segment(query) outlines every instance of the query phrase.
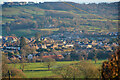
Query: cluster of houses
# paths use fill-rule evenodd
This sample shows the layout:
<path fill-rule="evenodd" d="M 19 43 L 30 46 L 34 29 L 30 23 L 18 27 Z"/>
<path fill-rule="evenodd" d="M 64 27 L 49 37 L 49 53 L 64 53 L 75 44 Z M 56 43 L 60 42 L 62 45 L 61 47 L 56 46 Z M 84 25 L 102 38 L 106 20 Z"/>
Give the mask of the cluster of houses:
<path fill-rule="evenodd" d="M 37 4 L 39 3 L 32 2 L 28 1 L 30 2 L 4 2 L 3 6 L 4 5 L 30 5 Z M 42 2 L 39 2 L 40 5 Z"/>
<path fill-rule="evenodd" d="M 34 48 L 37 50 L 39 50 L 32 54 L 29 54 L 27 57 L 30 59 L 35 57 L 38 58 L 40 56 L 41 52 L 43 53 L 43 58 L 47 58 L 50 57 L 56 59 L 62 59 L 65 57 L 62 55 L 69 55 L 65 53 L 67 52 L 76 51 L 80 49 L 85 50 L 83 49 L 90 50 L 94 48 L 99 49 L 103 49 L 103 48 L 107 50 L 105 51 L 113 51 L 112 46 L 118 46 L 118 43 L 114 42 L 110 43 L 110 40 L 113 38 L 103 37 L 98 37 L 97 39 L 91 38 L 83 38 L 77 37 L 80 35 L 78 34 L 69 33 L 69 35 L 67 35 L 68 33 L 67 31 L 66 33 L 62 34 L 64 33 L 59 33 L 59 35 L 54 35 L 46 37 L 40 38 L 38 39 L 39 43 L 36 43 L 36 39 L 34 37 L 30 38 L 25 38 L 26 41 L 28 45 L 31 49 Z M 9 52 L 12 53 L 16 53 L 16 51 L 20 51 L 20 38 L 19 38 L 12 36 L 5 36 L 7 37 L 2 36 L 2 43 L 0 43 L 0 47 L 3 52 L 5 53 Z M 16 59 L 17 56 L 17 58 L 21 58 L 21 57 L 20 53 L 19 55 L 13 55 L 12 58 Z M 63 36 L 64 36 L 64 38 L 60 37 Z M 55 50 L 56 52 L 53 51 Z M 43 51 L 41 51 L 42 49 Z M 69 38 L 70 37 L 72 38 Z"/>
<path fill-rule="evenodd" d="M 32 49 L 34 47 L 36 50 L 41 49 L 49 50 L 54 49 L 58 49 L 67 48 L 65 49 L 69 48 L 73 48 L 75 46 L 73 44 L 69 44 L 65 42 L 59 41 L 61 40 L 57 41 L 54 41 L 54 40 L 47 37 L 45 38 L 40 39 L 38 40 L 42 42 L 37 44 L 36 45 L 36 41 L 35 38 L 25 38 L 27 43 L 28 43 L 28 47 L 29 45 Z M 7 37 L 2 37 L 2 39 L 1 48 L 4 53 L 10 52 L 11 53 L 16 53 L 16 51 L 20 51 L 20 38 L 15 37 L 11 36 L 5 36 Z M 43 58 L 47 58 L 50 57 L 56 59 L 63 59 L 64 57 L 60 54 L 62 53 L 56 52 L 49 52 L 49 53 L 46 51 L 42 52 L 44 53 Z M 38 55 L 39 57 L 41 52 L 37 52 L 37 54 L 36 52 L 34 56 L 34 54 L 30 54 L 29 53 L 28 58 L 31 58 L 36 57 L 37 59 Z M 17 59 L 15 58 L 19 56 L 16 55 L 14 56 L 10 56 L 15 59 Z"/>
<path fill-rule="evenodd" d="M 4 2 L 4 5 L 26 5 L 28 3 L 26 2 Z"/>

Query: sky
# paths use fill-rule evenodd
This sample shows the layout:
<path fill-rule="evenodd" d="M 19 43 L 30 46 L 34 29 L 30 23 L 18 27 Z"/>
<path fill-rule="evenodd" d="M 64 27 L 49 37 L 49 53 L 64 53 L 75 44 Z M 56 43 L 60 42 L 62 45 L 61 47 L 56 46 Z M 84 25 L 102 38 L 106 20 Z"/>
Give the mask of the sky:
<path fill-rule="evenodd" d="M 69 1 L 79 3 L 95 3 L 108 2 L 115 2 L 120 1 L 120 0 L 0 0 L 0 4 L 4 2 L 9 2 L 18 1 L 16 2 L 24 1 L 29 2 L 27 1 L 40 2 L 48 2 L 61 1 Z"/>

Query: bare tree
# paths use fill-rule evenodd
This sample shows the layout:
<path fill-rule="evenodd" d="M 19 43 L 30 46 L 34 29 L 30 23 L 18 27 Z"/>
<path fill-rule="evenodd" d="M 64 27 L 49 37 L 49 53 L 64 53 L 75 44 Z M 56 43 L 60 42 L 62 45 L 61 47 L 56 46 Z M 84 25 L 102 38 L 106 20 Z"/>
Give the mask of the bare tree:
<path fill-rule="evenodd" d="M 79 78 L 80 77 L 79 74 L 80 76 L 79 68 L 76 67 L 72 65 L 66 65 L 59 67 L 53 70 L 53 73 L 63 76 L 61 77 L 65 79 L 66 78 Z"/>
<path fill-rule="evenodd" d="M 51 58 L 44 58 L 43 60 L 45 64 L 46 66 L 47 64 L 48 70 L 50 70 L 50 69 L 55 63 L 55 59 Z"/>
<path fill-rule="evenodd" d="M 10 77 L 15 78 L 24 78 L 25 76 L 25 74 L 20 70 L 11 66 L 6 63 L 8 63 L 7 58 L 6 56 L 2 55 L 2 78 L 9 78 L 7 77 L 12 78 Z M 9 74 L 8 75 L 8 73 L 9 73 Z"/>
<path fill-rule="evenodd" d="M 99 50 L 95 49 L 92 51 L 94 52 L 94 56 L 95 64 L 96 64 L 98 59 L 97 56 L 98 51 Z"/>
<path fill-rule="evenodd" d="M 6 27 L 7 36 L 8 35 L 9 35 L 10 30 L 11 32 L 10 27 Z"/>
<path fill-rule="evenodd" d="M 70 55 L 66 55 L 65 60 L 71 60 L 71 56 Z"/>

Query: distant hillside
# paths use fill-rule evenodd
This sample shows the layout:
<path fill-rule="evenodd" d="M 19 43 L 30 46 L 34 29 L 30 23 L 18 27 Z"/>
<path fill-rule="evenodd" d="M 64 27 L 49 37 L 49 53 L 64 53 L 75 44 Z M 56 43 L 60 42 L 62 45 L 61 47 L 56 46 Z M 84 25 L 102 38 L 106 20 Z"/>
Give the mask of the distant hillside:
<path fill-rule="evenodd" d="M 81 4 L 70 2 L 67 3 L 74 5 L 72 6 L 74 6 L 86 11 L 94 14 L 105 15 L 109 15 L 107 14 L 111 15 L 115 15 L 113 16 L 118 15 L 117 12 L 118 14 L 117 10 L 118 12 L 118 3 L 117 2 L 115 3 L 101 3 L 97 4 L 93 3 L 89 4 Z M 44 2 L 46 3 L 42 3 L 38 5 L 35 6 L 39 6 L 38 7 L 43 9 L 54 10 L 59 10 L 70 11 L 72 10 L 79 11 L 74 8 L 72 8 L 72 7 L 67 5 L 62 2 Z"/>
<path fill-rule="evenodd" d="M 78 28 L 79 30 L 96 31 L 96 32 L 101 31 L 115 31 L 117 30 L 118 14 L 118 2 L 112 3 L 106 3 L 94 4 L 96 3 L 88 4 L 81 4 L 70 2 L 67 3 L 72 4 L 72 5 L 86 11 L 92 14 L 95 14 L 111 20 L 112 20 L 111 22 L 104 19 L 99 18 L 80 11 L 76 9 L 61 2 L 46 2 L 44 3 L 34 4 L 28 5 L 16 6 L 12 5 L 12 6 L 3 5 L 3 16 L 2 14 L 3 20 L 3 35 L 7 35 L 6 32 L 8 28 L 10 29 L 9 34 L 15 34 L 18 36 L 22 36 L 19 34 L 24 33 L 23 35 L 27 36 L 33 34 L 38 31 L 43 31 L 39 29 L 41 29 L 48 28 L 46 29 L 53 28 L 58 28 L 65 27 L 65 28 L 69 27 Z M 51 31 L 51 33 L 55 32 L 56 31 Z M 27 29 L 27 33 L 26 31 Z"/>
<path fill-rule="evenodd" d="M 72 2 L 66 2 L 73 5 L 74 6 L 86 11 L 94 14 L 105 15 L 109 15 L 107 14 L 111 15 L 116 16 L 118 15 L 118 2 L 112 3 L 101 3 L 97 4 L 93 3 L 89 4 L 80 4 Z M 44 2 L 46 3 L 42 3 L 30 5 L 25 5 L 28 6 L 32 6 L 37 7 L 42 9 L 51 10 L 59 10 L 66 11 L 70 11 L 74 10 L 75 11 L 79 11 L 74 8 L 72 8 L 72 7 L 67 5 L 62 2 Z M 3 6 L 3 8 L 5 7 L 7 6 Z M 13 7 L 12 5 L 11 7 Z"/>

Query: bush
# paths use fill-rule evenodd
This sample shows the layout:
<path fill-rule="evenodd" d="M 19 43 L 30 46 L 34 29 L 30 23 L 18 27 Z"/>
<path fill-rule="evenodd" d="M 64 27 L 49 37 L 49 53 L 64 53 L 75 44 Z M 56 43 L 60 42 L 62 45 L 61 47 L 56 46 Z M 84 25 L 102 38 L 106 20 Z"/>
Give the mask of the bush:
<path fill-rule="evenodd" d="M 25 75 L 22 71 L 22 70 L 17 69 L 7 65 L 8 64 L 3 64 L 2 67 L 2 77 L 4 78 L 8 78 L 9 74 L 8 75 L 8 70 L 10 73 L 12 78 L 24 78 L 25 76 Z"/>
<path fill-rule="evenodd" d="M 87 78 L 99 78 L 100 77 L 100 73 L 98 69 L 97 67 L 96 69 L 96 66 L 94 64 L 86 62 L 80 62 L 80 63 L 69 65 L 65 65 L 57 68 L 53 70 L 53 73 L 57 74 L 62 76 L 62 78 L 84 78 L 82 77 Z"/>
<path fill-rule="evenodd" d="M 80 71 L 81 71 L 85 78 L 99 78 L 100 77 L 100 73 L 98 68 L 96 68 L 96 67 L 93 63 L 83 62 L 85 61 L 81 62 L 77 65 Z"/>

